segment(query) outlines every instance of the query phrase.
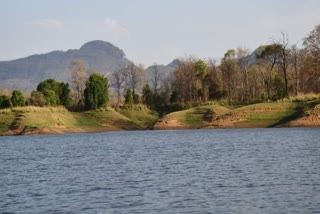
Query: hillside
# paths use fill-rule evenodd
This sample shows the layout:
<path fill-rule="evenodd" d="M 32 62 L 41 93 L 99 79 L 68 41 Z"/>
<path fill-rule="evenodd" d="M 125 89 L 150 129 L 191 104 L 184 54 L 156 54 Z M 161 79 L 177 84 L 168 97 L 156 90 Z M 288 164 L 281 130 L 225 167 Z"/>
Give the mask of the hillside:
<path fill-rule="evenodd" d="M 167 115 L 159 120 L 154 126 L 154 129 L 188 129 L 211 128 L 256 128 L 279 127 L 320 127 L 320 102 L 318 99 L 313 101 L 303 102 L 289 102 L 267 103 L 263 103 L 245 106 L 233 109 L 228 108 L 216 105 L 210 106 L 204 106 L 193 108 L 187 110 L 175 112 Z"/>
<path fill-rule="evenodd" d="M 110 108 L 104 109 L 81 112 L 70 112 L 62 107 L 19 107 L 17 108 L 0 110 L 0 135 L 13 135 L 38 134 L 51 133 L 86 132 L 112 131 L 117 130 L 142 130 L 147 128 L 157 120 L 157 114 L 147 108 L 143 108 L 132 110 L 134 114 L 130 114 L 130 110 L 123 110 L 122 113 L 117 112 Z M 46 117 L 42 117 L 45 113 Z M 134 115 L 140 115 L 138 117 Z"/>
<path fill-rule="evenodd" d="M 213 106 L 207 105 L 209 106 L 202 106 L 181 111 L 174 112 L 167 115 L 162 118 L 155 124 L 153 128 L 156 129 L 196 129 L 204 127 L 210 125 L 212 120 L 230 111 L 230 109 L 229 108 L 217 105 L 211 105 Z"/>
<path fill-rule="evenodd" d="M 39 82 L 49 78 L 53 78 L 59 81 L 69 82 L 71 78 L 70 64 L 73 59 L 81 59 L 86 63 L 88 68 L 93 68 L 104 74 L 107 74 L 129 62 L 122 50 L 108 42 L 95 40 L 97 41 L 92 41 L 85 44 L 79 49 L 64 51 L 54 51 L 46 54 L 34 55 L 24 58 L 8 61 L 0 61 L 0 87 L 5 88 L 10 90 L 15 89 L 20 89 L 24 91 L 30 91 L 34 90 Z"/>

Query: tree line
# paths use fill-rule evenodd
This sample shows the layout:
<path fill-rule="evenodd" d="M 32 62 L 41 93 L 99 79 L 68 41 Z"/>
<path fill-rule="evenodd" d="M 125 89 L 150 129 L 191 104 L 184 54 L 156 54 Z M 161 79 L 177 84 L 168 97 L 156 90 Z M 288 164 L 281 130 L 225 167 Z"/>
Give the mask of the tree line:
<path fill-rule="evenodd" d="M 269 44 L 258 47 L 253 53 L 244 48 L 228 49 L 220 61 L 212 59 L 207 60 L 190 57 L 177 60 L 177 65 L 173 72 L 165 73 L 160 71 L 159 66 L 152 66 L 147 73 L 143 66 L 129 63 L 114 71 L 107 77 L 92 69 L 88 69 L 84 61 L 80 60 L 71 61 L 71 85 L 51 79 L 46 80 L 40 83 L 26 101 L 21 91 L 17 90 L 13 91 L 11 96 L 0 96 L 0 108 L 8 108 L 14 106 L 32 105 L 41 106 L 51 105 L 49 106 L 62 105 L 72 109 L 96 109 L 108 104 L 111 94 L 112 100 L 112 105 L 117 108 L 122 105 L 144 104 L 159 112 L 168 112 L 187 104 L 202 103 L 213 100 L 226 100 L 229 104 L 238 103 L 249 103 L 272 100 L 276 100 L 307 93 L 320 93 L 320 25 L 317 25 L 303 40 L 303 45 L 300 49 L 295 45 L 290 44 L 288 37 L 284 32 L 279 40 L 275 40 Z"/>
<path fill-rule="evenodd" d="M 190 58 L 181 60 L 174 74 L 173 86 L 177 101 L 183 103 L 188 102 L 205 101 L 217 99 L 227 99 L 229 103 L 238 102 L 242 103 L 256 101 L 277 100 L 300 94 L 313 93 L 320 93 L 320 24 L 304 39 L 303 48 L 298 49 L 296 45 L 290 45 L 287 34 L 282 33 L 281 39 L 260 47 L 252 53 L 245 49 L 241 48 L 228 50 L 224 55 L 219 64 L 214 60 L 205 61 L 200 59 Z"/>

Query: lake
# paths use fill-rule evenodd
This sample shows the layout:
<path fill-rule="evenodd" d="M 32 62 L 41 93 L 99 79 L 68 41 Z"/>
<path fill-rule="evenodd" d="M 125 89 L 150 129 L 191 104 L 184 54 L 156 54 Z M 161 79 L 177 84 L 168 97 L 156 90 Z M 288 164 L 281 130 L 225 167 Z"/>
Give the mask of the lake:
<path fill-rule="evenodd" d="M 243 129 L 209 130 L 151 131 L 140 131 L 32 136 L 0 137 L 0 213 L 21 213 L 25 214 L 50 213 L 157 213 L 226 213 L 273 213 L 320 213 L 320 129 L 314 128 L 282 129 Z"/>

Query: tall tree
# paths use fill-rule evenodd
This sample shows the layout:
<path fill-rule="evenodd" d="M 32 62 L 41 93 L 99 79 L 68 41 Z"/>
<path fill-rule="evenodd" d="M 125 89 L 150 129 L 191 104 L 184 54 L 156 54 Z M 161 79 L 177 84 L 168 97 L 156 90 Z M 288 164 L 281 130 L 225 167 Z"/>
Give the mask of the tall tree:
<path fill-rule="evenodd" d="M 142 97 L 143 99 L 143 103 L 148 106 L 151 107 L 153 107 L 155 105 L 154 101 L 153 97 L 154 98 L 153 94 L 150 88 L 148 82 L 143 88 L 143 93 L 142 91 L 143 95 Z"/>
<path fill-rule="evenodd" d="M 299 78 L 301 63 L 301 51 L 296 47 L 298 46 L 294 45 L 291 47 L 290 56 L 290 64 L 292 65 L 294 72 L 294 92 L 295 96 L 297 96 L 299 92 Z"/>
<path fill-rule="evenodd" d="M 260 58 L 261 60 L 261 65 L 267 67 L 267 71 L 265 77 L 266 88 L 267 94 L 267 99 L 271 99 L 272 81 L 272 75 L 274 67 L 279 63 L 280 59 L 281 52 L 282 50 L 282 46 L 278 44 L 273 44 L 269 45 L 263 46 L 260 47 L 261 51 L 259 55 L 257 56 L 259 60 Z"/>
<path fill-rule="evenodd" d="M 288 35 L 282 32 L 282 36 L 281 40 L 277 41 L 276 41 L 274 45 L 279 47 L 280 48 L 279 53 L 279 58 L 280 58 L 279 62 L 281 69 L 283 73 L 284 83 L 285 83 L 284 90 L 284 95 L 285 97 L 289 97 L 288 90 L 288 72 L 287 70 L 288 66 L 289 50 L 288 45 L 289 47 L 289 42 Z"/>
<path fill-rule="evenodd" d="M 60 82 L 62 83 L 59 83 L 60 92 L 59 97 L 60 102 L 63 106 L 68 107 L 70 107 L 72 104 L 71 91 L 69 87 L 69 85 L 70 84 L 66 83 Z"/>
<path fill-rule="evenodd" d="M 250 61 L 249 60 L 250 52 L 248 49 L 242 48 L 238 48 L 237 51 L 238 65 L 239 63 L 240 71 L 242 72 L 242 76 L 241 95 L 241 100 L 248 99 L 248 90 L 249 80 L 248 76 L 249 66 Z"/>
<path fill-rule="evenodd" d="M 225 53 L 220 65 L 220 69 L 222 70 L 223 77 L 223 81 L 227 83 L 223 85 L 225 85 L 226 86 L 224 90 L 226 91 L 229 104 L 230 104 L 233 99 L 236 95 L 235 85 L 236 83 L 236 78 L 235 78 L 237 62 L 235 52 L 235 50 L 231 49 Z"/>
<path fill-rule="evenodd" d="M 316 26 L 315 27 L 304 40 L 303 46 L 304 45 L 306 52 L 306 53 L 304 57 L 304 71 L 307 75 L 305 78 L 305 88 L 306 92 L 310 92 L 319 93 L 320 91 L 320 24 Z"/>
<path fill-rule="evenodd" d="M 208 63 L 208 77 L 206 82 L 207 88 L 208 86 L 209 99 L 221 99 L 222 97 L 222 89 L 221 91 L 222 85 L 222 76 L 220 71 L 217 65 L 217 61 L 213 59 L 210 59 Z"/>
<path fill-rule="evenodd" d="M 73 60 L 71 63 L 71 71 L 72 85 L 74 101 L 79 105 L 82 105 L 84 100 L 84 91 L 86 84 L 87 79 L 88 81 L 88 75 L 89 77 L 86 67 L 85 62 L 81 60 Z"/>
<path fill-rule="evenodd" d="M 205 83 L 207 78 L 208 78 L 208 67 L 207 63 L 203 60 L 200 59 L 196 61 L 194 66 L 195 72 L 195 76 L 197 80 L 197 86 L 196 84 L 197 90 L 197 94 L 200 102 L 201 101 L 207 101 L 208 97 L 208 88 L 207 88 Z"/>
<path fill-rule="evenodd" d="M 120 68 L 122 69 L 116 70 L 113 72 L 112 73 L 111 81 L 111 85 L 116 91 L 117 95 L 117 99 L 118 105 L 120 104 L 121 100 L 121 90 L 123 89 L 126 78 L 126 70 L 124 68 Z"/>
<path fill-rule="evenodd" d="M 95 73 L 91 74 L 86 84 L 86 87 L 84 91 L 85 105 L 86 109 L 97 109 L 101 107 L 106 104 L 107 104 L 109 98 L 108 95 L 108 87 L 109 87 L 108 83 L 108 79 L 101 74 Z"/>
<path fill-rule="evenodd" d="M 196 91 L 196 85 L 195 64 L 195 59 L 191 57 L 187 59 L 183 59 L 179 60 L 177 67 L 174 73 L 174 80 L 175 78 L 174 84 L 176 95 L 177 102 L 184 103 L 186 103 L 195 101 L 197 92 Z"/>
<path fill-rule="evenodd" d="M 315 55 L 315 56 L 320 56 L 320 24 L 316 26 L 315 27 L 310 33 L 304 40 L 304 45 L 311 53 Z M 318 57 L 319 60 L 320 57 Z"/>
<path fill-rule="evenodd" d="M 153 93 L 155 94 L 155 97 L 158 93 L 158 91 L 160 87 L 161 74 L 157 64 L 154 64 L 154 67 L 153 65 L 150 72 L 151 74 L 151 81 L 153 89 Z"/>
<path fill-rule="evenodd" d="M 133 96 L 132 92 L 130 88 L 129 87 L 126 91 L 125 98 L 125 103 L 129 105 L 133 105 L 134 103 Z"/>
<path fill-rule="evenodd" d="M 127 86 L 131 88 L 132 93 L 134 100 L 135 103 L 138 103 L 138 98 L 137 100 L 138 94 L 137 96 L 137 91 L 141 85 L 144 79 L 144 71 L 145 71 L 142 65 L 136 66 L 135 64 L 131 63 L 129 63 L 126 67 L 126 82 Z"/>

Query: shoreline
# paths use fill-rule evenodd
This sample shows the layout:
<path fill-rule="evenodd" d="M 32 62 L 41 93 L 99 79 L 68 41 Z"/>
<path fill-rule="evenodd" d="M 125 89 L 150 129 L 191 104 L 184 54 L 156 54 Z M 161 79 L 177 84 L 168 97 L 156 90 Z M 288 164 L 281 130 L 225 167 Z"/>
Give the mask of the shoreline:
<path fill-rule="evenodd" d="M 289 126 L 267 127 L 256 126 L 244 127 L 240 127 L 242 126 L 234 127 L 212 127 L 212 126 L 196 128 L 188 127 L 182 127 L 174 128 L 174 127 L 150 129 L 116 129 L 118 128 L 110 129 L 89 129 L 91 128 L 85 129 L 87 128 L 79 129 L 68 129 L 62 130 L 64 129 L 56 130 L 51 130 L 45 127 L 39 128 L 37 128 L 33 130 L 29 130 L 25 132 L 17 133 L 15 133 L 10 130 L 8 132 L 0 134 L 0 139 L 1 137 L 12 136 L 20 136 L 43 135 L 55 135 L 66 134 L 89 133 L 87 134 L 94 133 L 116 132 L 129 131 L 163 131 L 186 130 L 224 130 L 229 129 L 227 130 L 238 129 L 278 129 L 287 128 L 291 129 L 316 128 L 320 128 L 320 125 L 314 126 L 306 126 L 300 125 L 302 126 Z"/>

